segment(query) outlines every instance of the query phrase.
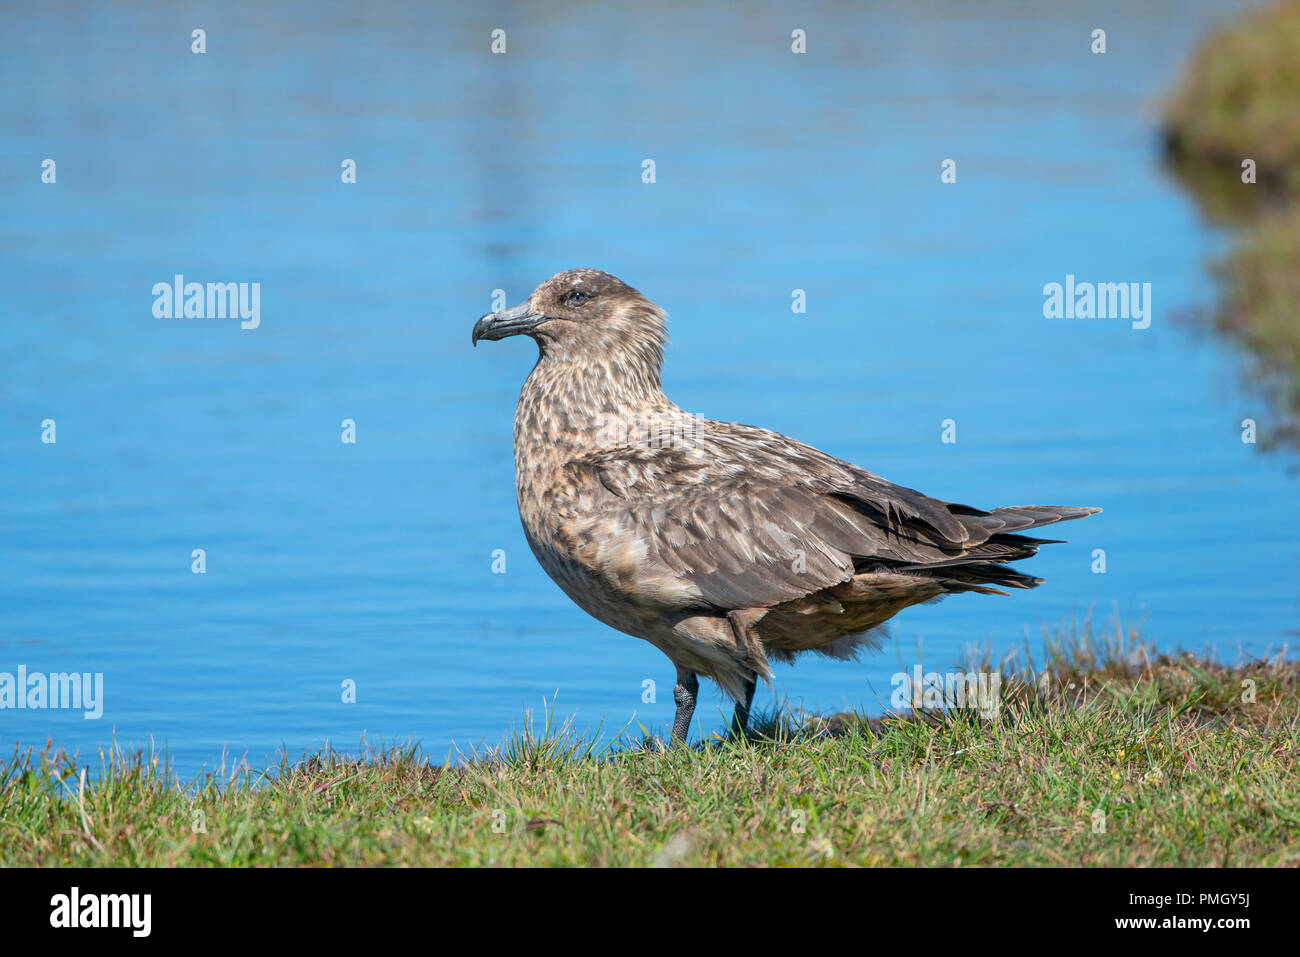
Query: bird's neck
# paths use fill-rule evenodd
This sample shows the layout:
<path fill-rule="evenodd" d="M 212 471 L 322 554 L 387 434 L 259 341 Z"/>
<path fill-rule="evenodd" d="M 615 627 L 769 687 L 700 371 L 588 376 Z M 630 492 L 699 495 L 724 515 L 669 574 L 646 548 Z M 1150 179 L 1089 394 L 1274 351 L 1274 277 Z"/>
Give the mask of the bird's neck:
<path fill-rule="evenodd" d="M 665 397 L 660 384 L 660 358 L 658 350 L 616 350 L 579 356 L 567 354 L 561 349 L 544 348 L 538 362 L 524 384 L 516 411 L 514 440 L 517 468 L 544 461 L 561 463 L 575 456 L 609 447 L 640 419 L 680 411 Z"/>

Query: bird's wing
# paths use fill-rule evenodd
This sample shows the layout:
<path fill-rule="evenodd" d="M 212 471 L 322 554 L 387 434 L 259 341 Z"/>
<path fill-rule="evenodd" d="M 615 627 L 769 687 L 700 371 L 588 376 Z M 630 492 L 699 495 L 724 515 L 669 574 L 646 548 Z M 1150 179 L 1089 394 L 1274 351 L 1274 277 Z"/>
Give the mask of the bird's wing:
<path fill-rule="evenodd" d="M 894 484 L 777 433 L 728 423 L 708 423 L 696 442 L 687 448 L 622 447 L 593 452 L 571 461 L 566 468 L 588 505 L 584 513 L 617 541 L 613 553 L 642 556 L 658 572 L 646 580 L 660 581 L 663 569 L 691 584 L 704 604 L 719 609 L 766 607 L 802 597 L 850 579 L 858 569 L 875 564 L 916 569 L 977 561 L 1005 561 L 1031 554 L 1039 540 L 1004 533 L 1088 514 L 1094 510 L 1041 507 L 987 511 L 946 503 Z M 623 576 L 622 587 L 636 595 L 635 575 Z"/>

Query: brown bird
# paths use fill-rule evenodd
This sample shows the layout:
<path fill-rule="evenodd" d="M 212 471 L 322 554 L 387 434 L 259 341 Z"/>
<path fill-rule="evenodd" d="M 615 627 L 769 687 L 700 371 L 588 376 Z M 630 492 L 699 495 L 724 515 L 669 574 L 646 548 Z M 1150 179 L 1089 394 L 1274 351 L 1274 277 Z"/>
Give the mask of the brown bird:
<path fill-rule="evenodd" d="M 1032 556 L 1045 541 L 1014 532 L 1094 514 L 1097 508 L 1050 506 L 1006 507 L 988 511 L 929 498 L 773 431 L 689 415 L 664 396 L 660 378 L 666 334 L 664 310 L 618 279 L 593 268 L 559 273 L 538 286 L 525 304 L 482 316 L 473 328 L 472 341 L 528 334 L 539 346 L 540 358 L 522 388 L 513 424 L 518 506 L 526 537 L 541 566 L 577 605 L 605 624 L 656 645 L 676 666 L 674 738 L 685 742 L 696 701 L 699 674 L 711 678 L 736 702 L 734 725 L 744 732 L 758 677 L 771 682 L 770 660 L 789 661 L 808 651 L 843 660 L 879 647 L 878 627 L 905 607 L 956 592 L 1007 594 L 996 587 L 1031 588 L 1042 582 L 1005 565 Z"/>

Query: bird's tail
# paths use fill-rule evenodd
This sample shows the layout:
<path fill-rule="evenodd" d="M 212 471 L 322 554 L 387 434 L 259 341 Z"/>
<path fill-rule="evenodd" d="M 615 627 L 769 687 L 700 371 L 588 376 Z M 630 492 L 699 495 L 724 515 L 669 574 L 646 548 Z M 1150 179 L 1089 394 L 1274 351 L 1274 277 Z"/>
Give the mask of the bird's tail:
<path fill-rule="evenodd" d="M 998 508 L 988 512 L 953 510 L 962 522 L 973 531 L 988 536 L 967 550 L 965 554 L 938 561 L 907 566 L 907 570 L 931 574 L 950 591 L 972 591 L 985 593 L 1004 594 L 998 587 L 1028 589 L 1042 584 L 1044 579 L 1024 574 L 1005 564 L 1034 556 L 1041 545 L 1062 543 L 1058 540 L 1035 538 L 1014 533 L 1018 531 L 1085 517 L 1102 511 L 1095 507 L 1053 506 L 1036 505 Z"/>
<path fill-rule="evenodd" d="M 968 528 L 978 528 L 993 534 L 1008 533 L 1086 517 L 1101 512 L 1101 508 L 1091 507 L 1033 505 L 996 508 L 986 513 L 974 509 L 958 511 L 957 505 L 950 508 Z"/>

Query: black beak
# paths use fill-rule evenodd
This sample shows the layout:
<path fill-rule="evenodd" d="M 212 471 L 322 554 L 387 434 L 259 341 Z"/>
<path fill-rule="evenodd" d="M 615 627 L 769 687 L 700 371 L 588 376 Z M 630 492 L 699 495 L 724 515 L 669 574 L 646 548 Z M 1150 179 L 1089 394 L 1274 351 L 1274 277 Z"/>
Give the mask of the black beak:
<path fill-rule="evenodd" d="M 532 312 L 528 304 L 524 304 L 512 308 L 484 315 L 476 322 L 472 332 L 472 344 L 475 345 L 479 339 L 498 340 L 515 335 L 529 332 L 548 317 Z"/>

